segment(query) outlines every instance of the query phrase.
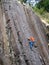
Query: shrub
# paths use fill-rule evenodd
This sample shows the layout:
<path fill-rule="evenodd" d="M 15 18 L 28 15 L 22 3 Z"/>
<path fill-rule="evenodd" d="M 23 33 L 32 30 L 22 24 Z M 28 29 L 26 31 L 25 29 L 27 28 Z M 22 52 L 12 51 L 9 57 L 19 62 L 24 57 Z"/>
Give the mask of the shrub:
<path fill-rule="evenodd" d="M 40 8 L 39 13 L 42 15 L 44 12 L 45 11 L 44 8 Z"/>
<path fill-rule="evenodd" d="M 47 22 L 49 23 L 49 19 Z"/>

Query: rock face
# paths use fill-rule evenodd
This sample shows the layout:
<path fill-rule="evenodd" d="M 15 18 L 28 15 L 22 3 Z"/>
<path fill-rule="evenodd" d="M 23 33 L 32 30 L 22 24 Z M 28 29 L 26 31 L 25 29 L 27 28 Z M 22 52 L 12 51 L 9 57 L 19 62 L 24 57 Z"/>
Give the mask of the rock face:
<path fill-rule="evenodd" d="M 41 21 L 37 15 L 33 12 L 32 11 L 30 7 L 26 5 L 22 5 L 21 3 L 14 0 L 9 1 L 9 0 L 5 1 L 1 4 L 3 5 L 0 5 L 0 52 L 1 50 L 0 54 L 0 58 L 1 60 L 0 64 L 2 65 L 49 65 L 49 53 L 47 45 L 46 36 L 45 36 L 43 27 Z M 27 38 L 31 37 L 29 36 L 33 36 L 35 39 L 35 43 L 37 44 L 34 44 L 38 47 L 37 48 L 33 47 L 32 50 L 33 48 L 32 52 L 29 46 L 29 44 Z M 19 36 L 18 33 L 17 35 L 18 31 L 20 31 L 20 32 Z M 20 38 L 22 40 L 20 43 Z M 1 64 L 2 63 L 3 61 L 3 64 Z"/>

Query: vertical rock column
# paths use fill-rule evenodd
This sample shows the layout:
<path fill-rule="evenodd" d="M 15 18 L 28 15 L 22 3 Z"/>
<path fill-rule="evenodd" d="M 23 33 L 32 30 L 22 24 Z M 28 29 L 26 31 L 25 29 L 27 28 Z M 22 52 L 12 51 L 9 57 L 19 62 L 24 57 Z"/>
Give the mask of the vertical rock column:
<path fill-rule="evenodd" d="M 3 59 L 4 65 L 11 65 L 11 63 L 9 57 L 9 49 L 8 44 L 9 44 L 6 32 L 6 30 L 5 26 L 6 26 L 5 22 L 6 22 L 4 14 L 2 16 L 1 7 L 0 10 L 0 21 L 2 34 L 3 38 L 4 46 L 4 52 L 5 56 L 4 54 Z"/>

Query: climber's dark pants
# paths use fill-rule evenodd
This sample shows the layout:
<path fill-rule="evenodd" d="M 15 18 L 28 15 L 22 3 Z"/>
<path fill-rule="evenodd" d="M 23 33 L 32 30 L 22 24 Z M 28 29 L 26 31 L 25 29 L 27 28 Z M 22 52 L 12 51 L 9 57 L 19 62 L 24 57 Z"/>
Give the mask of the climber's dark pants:
<path fill-rule="evenodd" d="M 30 47 L 31 51 L 32 50 L 32 46 L 33 47 L 35 42 L 30 41 L 29 43 Z"/>

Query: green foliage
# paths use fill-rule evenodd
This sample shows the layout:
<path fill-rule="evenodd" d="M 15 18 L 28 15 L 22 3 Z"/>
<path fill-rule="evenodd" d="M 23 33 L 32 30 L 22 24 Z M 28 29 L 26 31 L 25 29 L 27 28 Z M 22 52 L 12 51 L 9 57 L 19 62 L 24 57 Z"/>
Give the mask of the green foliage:
<path fill-rule="evenodd" d="M 45 10 L 49 12 L 49 0 L 42 0 L 36 5 L 40 10 L 40 8 L 44 8 Z"/>
<path fill-rule="evenodd" d="M 47 22 L 49 23 L 49 19 Z"/>
<path fill-rule="evenodd" d="M 33 7 L 33 9 L 35 12 L 39 12 L 39 9 L 37 7 Z"/>
<path fill-rule="evenodd" d="M 37 9 L 39 8 L 35 7 L 33 8 L 35 12 L 37 12 L 42 15 L 44 12 L 44 8 Z"/>
<path fill-rule="evenodd" d="M 20 0 L 22 4 L 24 2 L 25 4 L 27 0 Z"/>
<path fill-rule="evenodd" d="M 44 12 L 44 8 L 40 8 L 39 13 L 42 15 Z"/>
<path fill-rule="evenodd" d="M 43 19 L 49 23 L 49 14 L 44 8 L 40 8 L 40 9 L 36 7 L 33 7 L 33 9 L 37 14 L 39 16 Z"/>

